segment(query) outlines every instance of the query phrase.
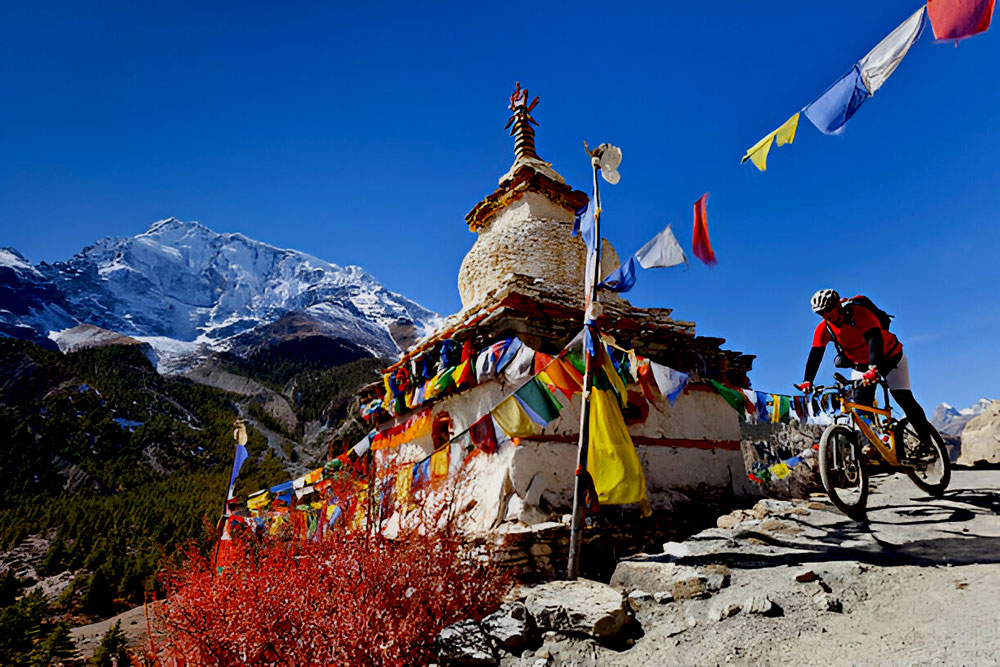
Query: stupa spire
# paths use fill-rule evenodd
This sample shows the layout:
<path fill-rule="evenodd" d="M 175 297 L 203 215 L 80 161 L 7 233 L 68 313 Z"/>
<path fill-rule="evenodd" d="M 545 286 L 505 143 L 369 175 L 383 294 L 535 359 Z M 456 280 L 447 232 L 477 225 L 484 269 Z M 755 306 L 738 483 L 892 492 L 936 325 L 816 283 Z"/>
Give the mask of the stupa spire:
<path fill-rule="evenodd" d="M 504 129 L 510 128 L 510 135 L 515 137 L 515 162 L 527 157 L 529 158 L 539 159 L 535 147 L 534 140 L 535 132 L 532 124 L 539 125 L 530 114 L 539 101 L 538 96 L 528 105 L 529 93 L 527 89 L 522 89 L 520 82 L 516 82 L 516 88 L 510 99 L 509 109 L 513 112 Z"/>
<path fill-rule="evenodd" d="M 520 168 L 527 167 L 559 183 L 565 183 L 564 179 L 552 168 L 551 164 L 544 161 L 538 156 L 535 146 L 535 131 L 533 125 L 538 125 L 537 121 L 531 116 L 531 112 L 539 102 L 538 95 L 529 103 L 530 96 L 527 88 L 522 88 L 520 82 L 516 82 L 516 87 L 514 92 L 510 97 L 509 109 L 513 112 L 504 129 L 510 129 L 510 135 L 515 138 L 514 150 L 515 160 L 510 169 L 499 181 L 501 185 L 508 181 L 512 180 Z"/>

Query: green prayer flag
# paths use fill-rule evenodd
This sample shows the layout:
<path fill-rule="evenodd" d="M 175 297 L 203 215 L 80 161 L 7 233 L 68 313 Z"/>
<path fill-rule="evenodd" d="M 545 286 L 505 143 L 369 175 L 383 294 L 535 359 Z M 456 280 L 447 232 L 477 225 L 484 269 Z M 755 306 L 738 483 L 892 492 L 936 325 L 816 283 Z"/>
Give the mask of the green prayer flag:
<path fill-rule="evenodd" d="M 739 391 L 726 386 L 719 382 L 710 379 L 709 381 L 715 389 L 726 401 L 730 405 L 741 414 L 745 414 L 746 406 L 746 398 L 744 394 Z"/>
<path fill-rule="evenodd" d="M 514 393 L 517 397 L 547 425 L 559 416 L 562 406 L 545 386 L 536 376 Z"/>

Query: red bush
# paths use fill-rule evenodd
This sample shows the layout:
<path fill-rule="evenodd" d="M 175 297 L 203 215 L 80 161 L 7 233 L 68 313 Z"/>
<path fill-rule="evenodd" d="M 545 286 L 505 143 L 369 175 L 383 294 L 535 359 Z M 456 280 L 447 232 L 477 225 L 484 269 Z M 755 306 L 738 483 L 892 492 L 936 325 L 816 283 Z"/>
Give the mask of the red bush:
<path fill-rule="evenodd" d="M 437 634 L 446 625 L 468 617 L 480 618 L 497 607 L 510 584 L 488 559 L 475 556 L 460 534 L 449 525 L 439 530 L 409 530 L 404 538 L 391 539 L 337 530 L 323 540 L 300 543 L 236 537 L 231 566 L 216 575 L 210 561 L 191 548 L 184 565 L 168 573 L 163 579 L 168 595 L 156 614 L 151 663 L 169 665 L 411 665 L 434 659 L 430 649 Z M 436 520 L 422 525 L 439 525 Z"/>

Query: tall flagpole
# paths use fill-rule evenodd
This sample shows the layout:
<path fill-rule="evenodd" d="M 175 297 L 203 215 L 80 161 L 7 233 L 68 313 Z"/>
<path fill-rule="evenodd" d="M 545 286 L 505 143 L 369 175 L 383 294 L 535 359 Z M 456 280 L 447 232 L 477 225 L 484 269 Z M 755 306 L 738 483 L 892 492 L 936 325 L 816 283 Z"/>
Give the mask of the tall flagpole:
<path fill-rule="evenodd" d="M 584 500 L 589 438 L 590 393 L 592 389 L 595 369 L 591 368 L 592 355 L 588 355 L 585 350 L 585 369 L 583 381 L 582 403 L 574 491 L 573 508 L 567 572 L 567 578 L 573 580 L 579 576 L 579 565 L 582 542 L 585 505 Z M 587 253 L 593 257 L 589 284 L 585 284 L 584 347 L 586 348 L 587 331 L 596 318 L 595 308 L 601 263 L 600 198 L 597 174 L 600 167 L 600 154 L 603 145 L 592 151 L 587 151 L 591 158 L 593 170 L 594 216 L 594 248 Z"/>

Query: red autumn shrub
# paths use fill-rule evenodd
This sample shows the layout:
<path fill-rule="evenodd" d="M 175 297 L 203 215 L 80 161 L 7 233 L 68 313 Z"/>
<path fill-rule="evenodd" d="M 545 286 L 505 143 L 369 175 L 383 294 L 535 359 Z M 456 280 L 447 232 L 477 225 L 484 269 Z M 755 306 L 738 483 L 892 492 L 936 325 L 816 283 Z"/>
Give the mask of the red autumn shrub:
<path fill-rule="evenodd" d="M 190 549 L 185 563 L 164 576 L 167 597 L 155 617 L 152 663 L 167 665 L 411 665 L 433 661 L 433 642 L 441 628 L 464 618 L 481 618 L 498 606 L 510 583 L 485 556 L 477 556 L 452 525 L 430 530 L 409 530 L 405 537 L 392 540 L 363 533 L 336 531 L 320 541 L 294 542 L 236 536 L 231 565 L 216 575 L 209 559 Z M 440 525 L 435 520 L 422 525 Z"/>

